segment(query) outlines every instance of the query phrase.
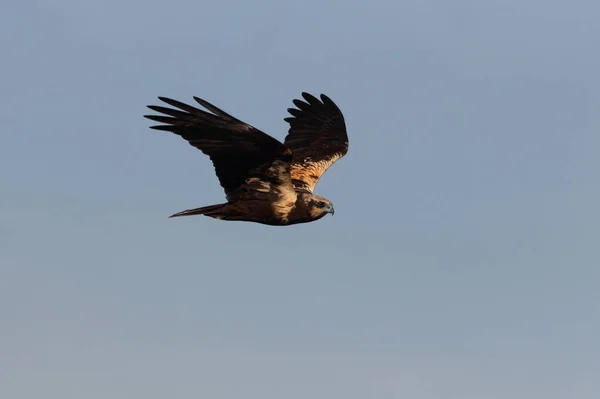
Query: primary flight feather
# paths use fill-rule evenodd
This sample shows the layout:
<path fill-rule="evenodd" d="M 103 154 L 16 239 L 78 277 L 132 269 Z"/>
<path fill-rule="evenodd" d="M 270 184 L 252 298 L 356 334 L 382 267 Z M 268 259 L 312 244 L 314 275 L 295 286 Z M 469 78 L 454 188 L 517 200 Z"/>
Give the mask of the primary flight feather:
<path fill-rule="evenodd" d="M 343 114 L 336 104 L 323 93 L 319 99 L 307 93 L 302 93 L 303 101 L 297 99 L 292 101 L 296 107 L 287 109 L 292 116 L 284 119 L 291 126 L 283 143 L 250 125 L 237 119 L 203 99 L 193 97 L 206 111 L 162 96 L 158 99 L 175 108 L 151 105 L 147 107 L 164 115 L 143 115 L 147 118 L 162 124 L 150 128 L 176 133 L 211 158 L 217 177 L 226 194 L 227 203 L 186 210 L 170 216 L 203 215 L 218 219 L 254 222 L 270 225 L 290 225 L 318 220 L 328 213 L 334 214 L 334 208 L 330 201 L 313 193 L 318 180 L 333 163 L 345 155 L 348 150 L 348 139 Z"/>

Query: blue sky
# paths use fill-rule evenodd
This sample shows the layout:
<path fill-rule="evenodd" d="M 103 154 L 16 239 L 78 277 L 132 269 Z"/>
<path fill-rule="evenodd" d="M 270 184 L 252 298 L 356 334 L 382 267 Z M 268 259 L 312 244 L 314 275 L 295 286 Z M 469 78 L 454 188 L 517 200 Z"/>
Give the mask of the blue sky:
<path fill-rule="evenodd" d="M 115 1 L 92 2 L 36 0 L 5 6 L 0 16 L 2 56 L 0 110 L 0 396 L 8 398 L 170 398 L 175 397 L 267 399 L 326 398 L 596 398 L 600 393 L 599 237 L 600 55 L 600 6 L 595 1 L 371 1 L 281 2 Z M 175 212 L 224 200 L 209 159 L 176 136 L 148 129 L 145 105 L 156 104 L 158 95 L 189 101 L 196 94 L 281 140 L 287 133 L 286 110 L 302 91 L 328 94 L 345 113 L 351 151 L 323 177 L 316 190 L 335 204 L 336 214 L 311 224 L 280 228 L 199 218 L 166 219 Z"/>

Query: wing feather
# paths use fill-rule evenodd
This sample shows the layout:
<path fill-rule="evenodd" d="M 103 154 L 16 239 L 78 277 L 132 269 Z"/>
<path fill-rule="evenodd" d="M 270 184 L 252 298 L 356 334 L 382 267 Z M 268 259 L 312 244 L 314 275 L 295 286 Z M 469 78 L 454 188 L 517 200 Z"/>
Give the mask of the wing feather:
<path fill-rule="evenodd" d="M 321 94 L 320 100 L 308 93 L 302 93 L 303 101 L 296 99 L 292 101 L 298 109 L 291 108 L 287 110 L 292 116 L 283 119 L 291 125 L 285 139 L 284 144 L 293 151 L 293 158 L 291 166 L 291 177 L 296 189 L 312 192 L 321 177 L 331 165 L 346 154 L 348 150 L 348 139 L 344 117 L 338 106 L 326 95 Z"/>
<path fill-rule="evenodd" d="M 169 131 L 178 135 L 210 157 L 214 165 L 216 174 L 224 190 L 229 201 L 244 199 L 269 199 L 275 207 L 280 206 L 281 214 L 285 212 L 282 204 L 295 201 L 296 196 L 291 179 L 290 170 L 292 158 L 292 151 L 279 141 L 252 126 L 237 119 L 204 100 L 194 96 L 195 101 L 211 112 L 205 111 L 190 105 L 163 96 L 158 99 L 178 109 L 151 105 L 147 107 L 165 115 L 144 115 L 146 118 L 164 124 L 150 127 L 157 130 Z"/>

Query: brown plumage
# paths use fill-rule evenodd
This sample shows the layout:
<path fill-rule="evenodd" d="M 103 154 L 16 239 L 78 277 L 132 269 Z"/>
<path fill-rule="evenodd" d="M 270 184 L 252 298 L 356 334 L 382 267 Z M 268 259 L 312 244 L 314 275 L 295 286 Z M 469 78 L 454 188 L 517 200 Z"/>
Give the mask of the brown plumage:
<path fill-rule="evenodd" d="M 144 115 L 150 119 L 164 124 L 150 128 L 176 133 L 211 158 L 217 177 L 226 194 L 226 203 L 182 211 L 171 216 L 203 215 L 219 219 L 255 222 L 270 225 L 289 225 L 314 221 L 334 211 L 333 206 L 329 200 L 312 194 L 319 179 L 334 162 L 344 156 L 348 150 L 348 140 L 343 114 L 332 100 L 322 94 L 320 100 L 307 93 L 301 93 L 305 101 L 297 100 L 292 101 L 298 109 L 287 109 L 292 117 L 285 118 L 290 127 L 284 143 L 237 119 L 204 100 L 194 97 L 208 112 L 169 98 L 158 98 L 173 107 L 147 106 L 151 109 L 164 115 Z"/>

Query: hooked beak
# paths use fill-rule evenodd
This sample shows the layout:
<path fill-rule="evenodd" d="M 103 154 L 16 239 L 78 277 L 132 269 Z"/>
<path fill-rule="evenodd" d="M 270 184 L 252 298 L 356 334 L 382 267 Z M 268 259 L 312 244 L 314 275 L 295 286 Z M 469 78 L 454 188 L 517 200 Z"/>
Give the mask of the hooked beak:
<path fill-rule="evenodd" d="M 327 212 L 331 214 L 333 217 L 334 213 L 334 208 L 331 204 L 331 206 L 329 206 Z"/>

